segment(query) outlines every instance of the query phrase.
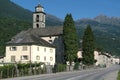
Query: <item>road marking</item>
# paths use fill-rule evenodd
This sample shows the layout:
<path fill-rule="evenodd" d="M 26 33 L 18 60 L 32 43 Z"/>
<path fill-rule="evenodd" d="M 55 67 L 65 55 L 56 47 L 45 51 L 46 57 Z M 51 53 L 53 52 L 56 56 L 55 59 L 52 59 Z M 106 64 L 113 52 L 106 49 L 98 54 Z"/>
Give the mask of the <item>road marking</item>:
<path fill-rule="evenodd" d="M 98 72 L 93 72 L 95 73 L 91 73 L 78 76 L 67 79 L 65 80 L 78 80 L 82 77 L 84 77 L 90 75 L 97 73 Z"/>

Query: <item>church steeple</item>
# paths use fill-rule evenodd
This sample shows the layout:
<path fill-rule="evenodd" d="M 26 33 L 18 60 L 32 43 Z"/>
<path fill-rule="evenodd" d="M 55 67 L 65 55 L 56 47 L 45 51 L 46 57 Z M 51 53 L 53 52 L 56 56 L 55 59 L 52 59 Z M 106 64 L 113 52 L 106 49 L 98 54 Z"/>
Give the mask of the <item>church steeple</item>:
<path fill-rule="evenodd" d="M 44 11 L 44 9 L 39 3 L 35 8 L 35 12 L 33 14 L 33 28 L 45 28 L 45 15 L 46 15 Z"/>

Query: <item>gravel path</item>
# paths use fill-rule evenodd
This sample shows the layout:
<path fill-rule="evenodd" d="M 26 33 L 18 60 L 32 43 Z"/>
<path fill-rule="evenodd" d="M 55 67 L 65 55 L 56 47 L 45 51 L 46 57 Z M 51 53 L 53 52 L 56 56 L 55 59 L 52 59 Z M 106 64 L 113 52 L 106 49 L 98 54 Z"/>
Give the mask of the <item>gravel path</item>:
<path fill-rule="evenodd" d="M 104 80 L 117 80 L 117 77 L 118 71 L 114 71 L 114 72 L 107 74 L 104 78 Z"/>

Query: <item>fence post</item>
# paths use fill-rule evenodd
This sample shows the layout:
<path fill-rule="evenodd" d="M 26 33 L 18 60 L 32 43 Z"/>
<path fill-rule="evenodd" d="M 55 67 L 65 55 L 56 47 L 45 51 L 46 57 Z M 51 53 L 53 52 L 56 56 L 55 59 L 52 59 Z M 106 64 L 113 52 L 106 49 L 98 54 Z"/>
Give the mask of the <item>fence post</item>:
<path fill-rule="evenodd" d="M 32 75 L 32 64 L 30 60 L 30 66 L 29 71 L 29 75 Z"/>
<path fill-rule="evenodd" d="M 12 79 L 14 76 L 14 67 L 12 70 Z"/>
<path fill-rule="evenodd" d="M 0 79 L 2 79 L 3 73 L 3 71 L 1 71 L 1 78 Z"/>
<path fill-rule="evenodd" d="M 19 77 L 19 72 L 17 63 L 15 62 L 16 74 L 17 72 L 17 77 Z"/>
<path fill-rule="evenodd" d="M 34 72 L 35 70 L 34 75 L 36 75 L 36 63 L 35 61 L 35 65 Z"/>
<path fill-rule="evenodd" d="M 8 64 L 7 74 L 7 78 L 9 78 L 9 66 Z"/>

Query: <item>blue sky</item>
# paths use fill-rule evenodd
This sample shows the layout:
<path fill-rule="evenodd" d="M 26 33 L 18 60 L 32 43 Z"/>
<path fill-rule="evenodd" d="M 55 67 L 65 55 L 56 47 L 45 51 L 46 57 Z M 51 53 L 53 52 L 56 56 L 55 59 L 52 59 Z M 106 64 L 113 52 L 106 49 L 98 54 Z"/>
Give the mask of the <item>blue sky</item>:
<path fill-rule="evenodd" d="M 65 17 L 67 13 L 71 13 L 74 19 L 75 20 L 83 18 L 94 18 L 94 17 L 99 15 L 102 14 L 112 17 L 110 16 L 119 17 L 120 17 L 120 0 L 10 0 L 25 8 L 26 9 L 31 10 L 29 11 L 34 11 L 34 7 L 39 3 L 44 7 L 46 13 L 47 13 L 57 16 L 59 18 L 64 19 L 64 17 Z"/>

